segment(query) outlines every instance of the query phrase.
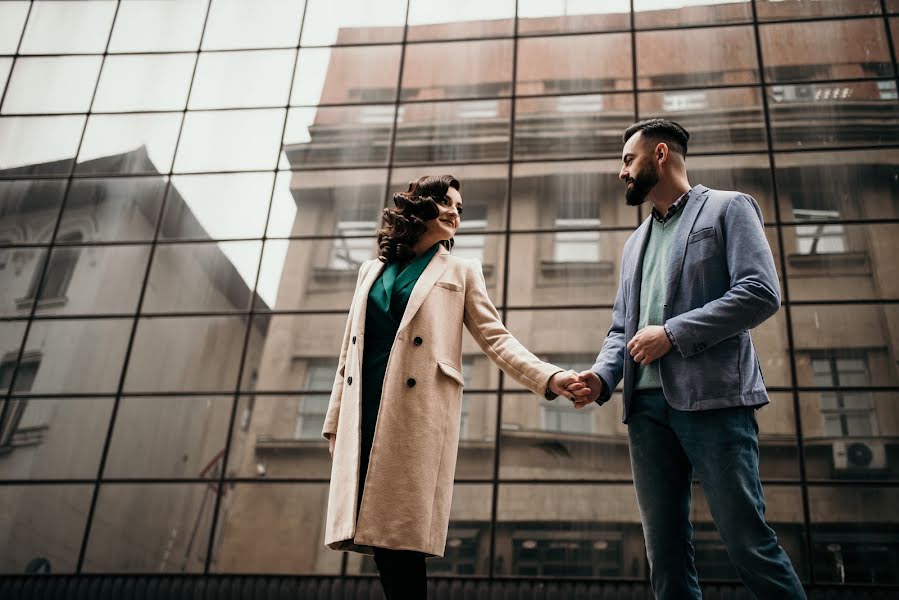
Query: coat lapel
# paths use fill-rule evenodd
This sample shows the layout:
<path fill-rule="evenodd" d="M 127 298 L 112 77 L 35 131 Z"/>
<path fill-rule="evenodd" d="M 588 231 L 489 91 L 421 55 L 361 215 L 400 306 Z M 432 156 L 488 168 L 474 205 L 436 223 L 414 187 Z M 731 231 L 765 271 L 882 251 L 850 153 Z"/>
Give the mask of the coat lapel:
<path fill-rule="evenodd" d="M 634 247 L 638 253 L 636 257 L 634 271 L 632 274 L 632 282 L 629 295 L 627 299 L 627 306 L 631 307 L 629 313 L 630 317 L 634 322 L 633 329 L 635 330 L 639 317 L 640 298 L 642 279 L 642 266 L 646 248 L 648 242 L 652 219 L 650 215 L 641 225 L 637 230 L 637 236 L 634 242 Z"/>
<path fill-rule="evenodd" d="M 397 332 L 398 335 L 409 323 L 423 303 L 426 297 L 446 268 L 448 252 L 445 247 L 441 245 L 437 253 L 431 260 L 418 279 L 412 291 Z"/>
<path fill-rule="evenodd" d="M 668 320 L 673 303 L 672 300 L 675 296 L 680 282 L 683 263 L 686 252 L 686 245 L 696 219 L 707 197 L 708 188 L 698 184 L 690 192 L 689 197 L 681 215 L 672 243 L 667 272 L 665 303 L 663 313 L 664 319 Z"/>

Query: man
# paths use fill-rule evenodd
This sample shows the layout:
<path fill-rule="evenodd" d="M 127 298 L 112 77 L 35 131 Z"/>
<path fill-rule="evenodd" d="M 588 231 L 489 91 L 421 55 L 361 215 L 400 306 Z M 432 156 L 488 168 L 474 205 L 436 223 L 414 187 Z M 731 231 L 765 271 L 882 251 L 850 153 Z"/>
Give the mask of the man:
<path fill-rule="evenodd" d="M 685 162 L 689 134 L 678 123 L 655 118 L 631 125 L 624 133 L 623 165 L 618 176 L 627 184 L 626 204 L 652 203 L 651 215 L 626 241 L 611 328 L 593 367 L 579 375 L 592 394 L 572 400 L 579 409 L 593 401 L 604 404 L 623 377 L 623 420 L 628 426 L 631 462 L 655 597 L 660 600 L 701 598 L 694 558 L 690 519 L 691 481 L 694 469 L 702 485 L 716 526 L 744 583 L 759 599 L 805 598 L 803 588 L 787 556 L 764 518 L 764 498 L 759 479 L 757 429 L 754 411 L 769 401 L 749 331 L 777 312 L 780 301 L 778 281 L 771 251 L 765 238 L 761 211 L 753 198 L 745 194 L 689 185 Z"/>

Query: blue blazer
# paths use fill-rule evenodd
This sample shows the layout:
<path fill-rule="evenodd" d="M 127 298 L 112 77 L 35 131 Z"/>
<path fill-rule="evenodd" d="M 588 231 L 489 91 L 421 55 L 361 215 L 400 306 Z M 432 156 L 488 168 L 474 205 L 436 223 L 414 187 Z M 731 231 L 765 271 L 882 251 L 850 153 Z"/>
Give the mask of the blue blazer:
<path fill-rule="evenodd" d="M 713 190 L 700 185 L 692 188 L 679 220 L 671 248 L 663 313 L 664 322 L 678 346 L 658 360 L 664 394 L 671 408 L 690 411 L 740 406 L 759 406 L 769 402 L 758 360 L 749 331 L 776 313 L 780 304 L 779 284 L 772 254 L 764 234 L 763 220 L 759 206 L 752 197 L 738 192 Z M 637 365 L 625 347 L 638 330 L 642 264 L 652 220 L 650 215 L 626 242 L 622 257 L 620 281 L 614 305 L 612 324 L 592 369 L 606 384 L 597 403 L 605 403 L 623 378 L 623 422 L 627 422 L 634 390 Z"/>

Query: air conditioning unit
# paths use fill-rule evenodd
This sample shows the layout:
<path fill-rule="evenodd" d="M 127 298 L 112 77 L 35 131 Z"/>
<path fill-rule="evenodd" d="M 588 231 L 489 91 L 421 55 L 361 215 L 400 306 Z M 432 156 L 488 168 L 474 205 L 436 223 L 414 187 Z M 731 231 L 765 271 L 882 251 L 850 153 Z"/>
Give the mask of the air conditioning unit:
<path fill-rule="evenodd" d="M 874 440 L 842 440 L 833 442 L 833 459 L 834 471 L 841 474 L 852 473 L 865 473 L 873 471 L 881 471 L 887 468 L 885 445 L 882 441 Z"/>

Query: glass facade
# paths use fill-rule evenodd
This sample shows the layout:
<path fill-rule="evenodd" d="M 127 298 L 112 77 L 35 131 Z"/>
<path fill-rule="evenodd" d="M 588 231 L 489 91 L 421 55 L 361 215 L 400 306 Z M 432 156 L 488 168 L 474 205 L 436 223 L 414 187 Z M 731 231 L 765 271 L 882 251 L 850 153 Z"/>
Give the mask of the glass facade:
<path fill-rule="evenodd" d="M 895 0 L 640 0 L 455 2 L 322 0 L 100 0 L 0 2 L 0 573 L 191 573 L 372 574 L 372 559 L 332 552 L 322 545 L 330 461 L 320 431 L 358 266 L 375 255 L 378 220 L 390 197 L 418 175 L 452 173 L 461 180 L 466 210 L 454 252 L 481 261 L 490 295 L 518 340 L 544 359 L 578 369 L 590 367 L 609 325 L 624 242 L 648 211 L 625 206 L 619 173 L 622 130 L 636 119 L 665 115 L 691 130 L 690 183 L 747 192 L 760 201 L 785 305 L 752 333 L 773 403 L 759 411 L 761 466 L 769 519 L 804 582 L 899 585 L 899 105 L 896 66 L 899 6 Z M 465 333 L 461 440 L 446 557 L 428 565 L 431 575 L 648 579 L 619 396 L 606 407 L 577 411 L 535 397 L 495 368 Z M 693 510 L 700 577 L 737 580 L 697 483 Z"/>

